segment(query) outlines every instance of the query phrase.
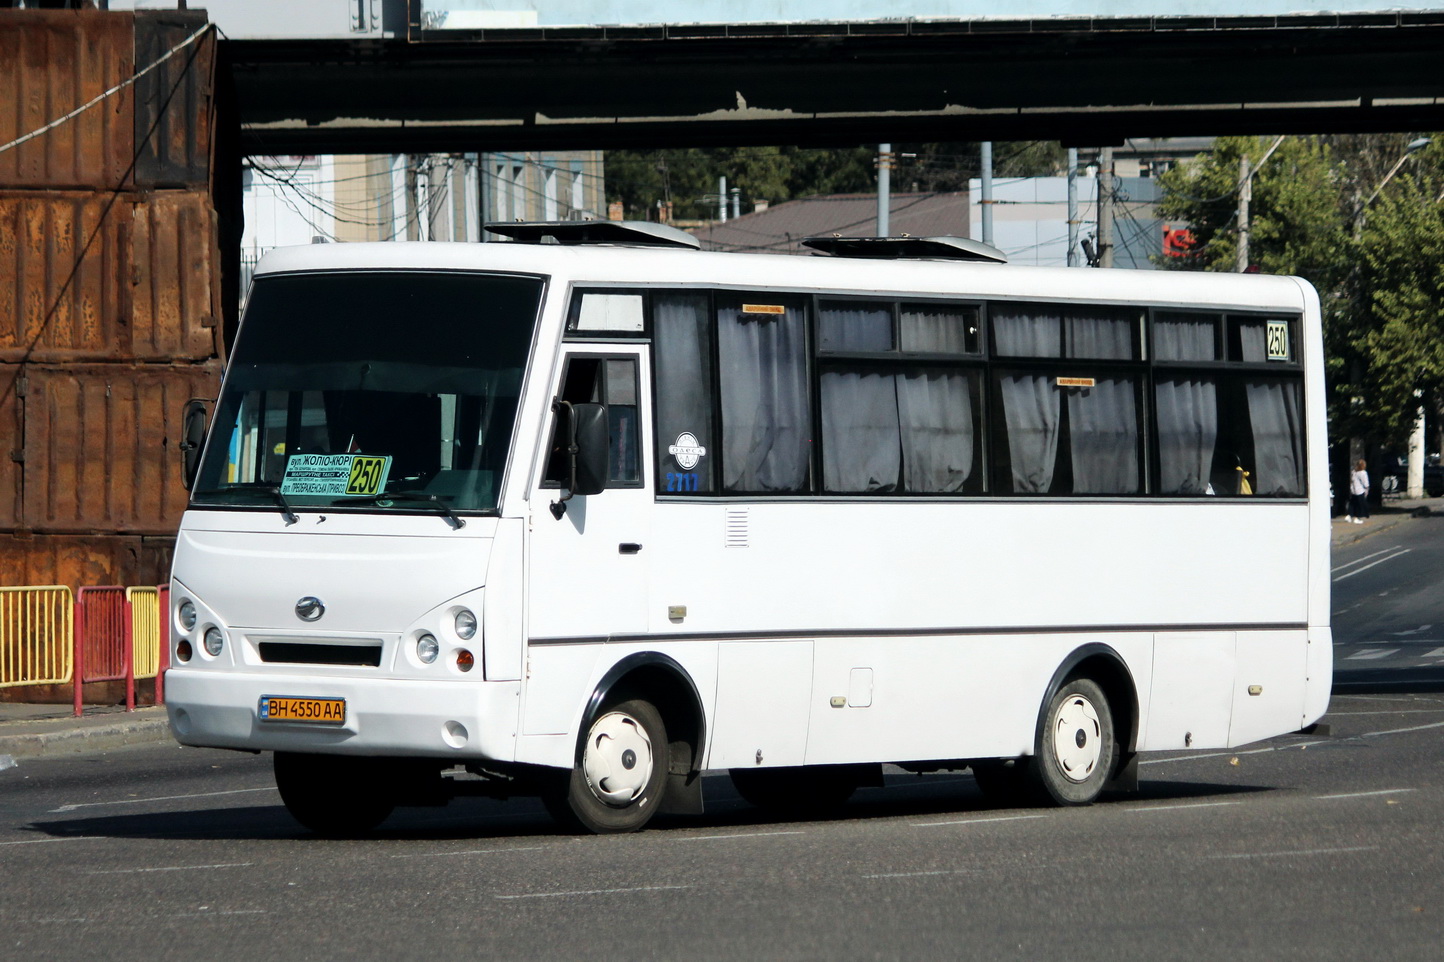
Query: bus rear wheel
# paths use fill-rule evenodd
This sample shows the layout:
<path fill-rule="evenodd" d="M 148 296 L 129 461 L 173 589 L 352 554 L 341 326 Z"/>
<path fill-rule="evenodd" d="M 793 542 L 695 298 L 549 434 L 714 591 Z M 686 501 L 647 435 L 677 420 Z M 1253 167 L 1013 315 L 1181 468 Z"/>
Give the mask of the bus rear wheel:
<path fill-rule="evenodd" d="M 1102 791 L 1117 757 L 1117 745 L 1112 715 L 1106 695 L 1098 684 L 1084 677 L 1066 680 L 1049 701 L 1039 721 L 1036 751 L 1030 770 L 1045 799 L 1064 806 L 1091 804 Z"/>
<path fill-rule="evenodd" d="M 665 723 L 656 708 L 644 699 L 630 699 L 605 708 L 586 730 L 578 761 L 563 784 L 543 797 L 550 814 L 565 826 L 601 834 L 637 832 L 653 817 L 659 807 L 669 765 L 669 752 Z"/>
<path fill-rule="evenodd" d="M 277 751 L 273 760 L 276 785 L 287 810 L 301 825 L 319 835 L 330 837 L 351 837 L 369 832 L 387 818 L 395 808 L 395 789 L 388 766 L 376 758 L 303 754 Z"/>

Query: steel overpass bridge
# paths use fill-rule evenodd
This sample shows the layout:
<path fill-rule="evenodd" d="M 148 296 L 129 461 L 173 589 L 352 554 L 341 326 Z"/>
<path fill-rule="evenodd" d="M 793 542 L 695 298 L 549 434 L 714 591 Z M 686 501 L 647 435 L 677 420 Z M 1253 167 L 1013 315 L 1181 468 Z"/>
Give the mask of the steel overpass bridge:
<path fill-rule="evenodd" d="M 1241 17 L 1162 17 L 571 27 L 462 31 L 430 31 L 413 22 L 399 39 L 222 41 L 220 80 L 232 99 L 222 107 L 238 121 L 241 153 L 291 154 L 778 144 L 820 145 L 899 141 L 1051 139 L 1084 146 L 1183 134 L 1373 132 L 1444 129 L 1444 12 Z"/>

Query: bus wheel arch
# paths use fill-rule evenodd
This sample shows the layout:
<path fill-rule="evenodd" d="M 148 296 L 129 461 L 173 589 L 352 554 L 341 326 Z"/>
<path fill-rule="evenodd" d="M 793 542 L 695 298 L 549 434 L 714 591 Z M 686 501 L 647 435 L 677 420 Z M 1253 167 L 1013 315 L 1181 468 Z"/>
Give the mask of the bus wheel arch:
<path fill-rule="evenodd" d="M 1041 797 L 1058 805 L 1090 804 L 1104 788 L 1136 788 L 1136 751 L 1139 716 L 1137 689 L 1126 663 L 1110 646 L 1095 643 L 1076 648 L 1055 672 L 1040 706 L 1031 773 Z M 1093 733 L 1100 733 L 1107 744 L 1093 744 Z M 1066 728 L 1069 736 L 1060 741 L 1059 732 Z M 1098 772 L 1091 769 L 1094 764 L 1102 766 Z"/>
<path fill-rule="evenodd" d="M 606 672 L 594 688 L 581 719 L 578 741 L 568 784 L 570 798 L 564 809 L 559 803 L 567 800 L 556 798 L 547 806 L 562 822 L 596 832 L 636 831 L 657 812 L 698 814 L 702 811 L 700 768 L 704 750 L 705 718 L 696 685 L 683 667 L 670 657 L 656 652 L 638 652 L 621 659 Z M 610 726 L 638 724 L 647 729 L 653 720 L 664 733 L 665 744 L 655 747 L 655 756 L 662 760 L 659 797 L 646 800 L 647 811 L 637 811 L 633 817 L 578 818 L 576 792 L 586 787 L 588 751 L 595 736 L 609 738 L 608 717 L 620 711 L 626 719 L 611 718 Z"/>

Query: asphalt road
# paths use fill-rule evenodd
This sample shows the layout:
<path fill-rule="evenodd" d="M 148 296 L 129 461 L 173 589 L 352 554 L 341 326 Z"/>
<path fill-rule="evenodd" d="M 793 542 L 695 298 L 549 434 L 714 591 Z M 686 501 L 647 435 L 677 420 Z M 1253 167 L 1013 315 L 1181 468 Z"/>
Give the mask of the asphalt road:
<path fill-rule="evenodd" d="M 126 749 L 101 755 L 29 760 L 0 773 L 0 952 L 11 959 L 449 958 L 804 959 L 1437 959 L 1444 932 L 1444 685 L 1436 680 L 1444 644 L 1444 522 L 1426 518 L 1342 550 L 1334 558 L 1337 663 L 1343 688 L 1331 705 L 1329 737 L 1290 736 L 1233 751 L 1153 755 L 1142 764 L 1142 790 L 1082 810 L 990 808 L 967 775 L 890 775 L 886 788 L 862 790 L 836 819 L 778 822 L 742 803 L 724 778 L 707 779 L 708 814 L 660 821 L 639 835 L 592 838 L 561 835 L 535 802 L 463 800 L 441 809 L 403 809 L 371 840 L 331 841 L 310 836 L 289 819 L 272 787 L 268 758 L 167 746 Z"/>

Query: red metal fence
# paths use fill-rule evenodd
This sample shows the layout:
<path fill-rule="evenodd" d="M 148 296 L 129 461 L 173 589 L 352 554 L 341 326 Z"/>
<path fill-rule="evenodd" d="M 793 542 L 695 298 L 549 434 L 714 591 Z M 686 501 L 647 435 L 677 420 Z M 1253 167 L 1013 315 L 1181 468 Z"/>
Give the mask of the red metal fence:
<path fill-rule="evenodd" d="M 74 670 L 74 712 L 78 717 L 83 711 L 82 687 L 84 683 L 125 680 L 127 710 L 133 710 L 135 703 L 135 678 L 155 677 L 155 704 L 163 704 L 163 673 L 168 666 L 169 640 L 168 586 L 157 588 L 127 588 L 123 586 L 80 587 L 76 603 Z"/>

